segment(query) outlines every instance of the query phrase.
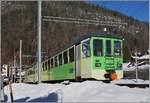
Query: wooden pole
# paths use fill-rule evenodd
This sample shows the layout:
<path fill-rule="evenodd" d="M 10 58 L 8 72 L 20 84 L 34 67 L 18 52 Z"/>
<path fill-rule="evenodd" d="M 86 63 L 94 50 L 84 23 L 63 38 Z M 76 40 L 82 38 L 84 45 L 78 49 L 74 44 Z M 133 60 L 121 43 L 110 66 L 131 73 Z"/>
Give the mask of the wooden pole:
<path fill-rule="evenodd" d="M 21 84 L 22 78 L 21 74 L 22 70 L 22 40 L 20 40 L 20 79 L 19 81 Z"/>
<path fill-rule="evenodd" d="M 10 79 L 9 84 L 9 88 L 10 92 L 11 102 L 14 102 L 12 89 L 12 84 L 11 86 L 12 83 Z"/>

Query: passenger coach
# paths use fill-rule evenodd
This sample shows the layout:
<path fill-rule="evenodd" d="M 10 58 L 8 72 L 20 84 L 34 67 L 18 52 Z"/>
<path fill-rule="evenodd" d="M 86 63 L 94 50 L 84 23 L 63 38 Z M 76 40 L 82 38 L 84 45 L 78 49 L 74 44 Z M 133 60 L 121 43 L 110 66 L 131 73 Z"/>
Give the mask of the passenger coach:
<path fill-rule="evenodd" d="M 123 76 L 122 66 L 123 62 L 123 38 L 113 35 L 105 35 L 98 33 L 93 33 L 91 34 L 86 36 L 81 38 L 81 39 L 61 50 L 57 52 L 46 60 L 45 59 L 42 63 L 42 70 L 41 77 L 42 81 L 67 80 L 77 80 L 86 79 L 107 80 L 113 80 L 122 78 Z M 34 66 L 27 71 L 27 75 L 26 80 L 28 82 L 36 82 L 37 80 L 37 65 L 35 64 Z"/>

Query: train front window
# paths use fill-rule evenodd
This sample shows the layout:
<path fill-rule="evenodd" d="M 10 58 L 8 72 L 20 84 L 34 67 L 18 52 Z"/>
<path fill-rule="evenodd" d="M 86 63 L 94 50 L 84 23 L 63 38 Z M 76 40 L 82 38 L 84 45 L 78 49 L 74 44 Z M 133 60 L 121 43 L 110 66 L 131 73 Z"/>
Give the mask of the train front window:
<path fill-rule="evenodd" d="M 94 49 L 93 53 L 94 51 L 94 56 L 102 56 L 103 54 L 103 41 L 98 39 L 94 39 L 93 42 L 93 51 Z"/>
<path fill-rule="evenodd" d="M 106 40 L 106 56 L 111 56 L 112 54 L 112 53 L 111 40 Z"/>
<path fill-rule="evenodd" d="M 89 39 L 85 41 L 82 43 L 82 46 L 83 58 L 90 57 L 90 40 Z"/>
<path fill-rule="evenodd" d="M 114 41 L 114 55 L 116 56 L 120 56 L 121 54 L 121 42 L 119 41 Z"/>

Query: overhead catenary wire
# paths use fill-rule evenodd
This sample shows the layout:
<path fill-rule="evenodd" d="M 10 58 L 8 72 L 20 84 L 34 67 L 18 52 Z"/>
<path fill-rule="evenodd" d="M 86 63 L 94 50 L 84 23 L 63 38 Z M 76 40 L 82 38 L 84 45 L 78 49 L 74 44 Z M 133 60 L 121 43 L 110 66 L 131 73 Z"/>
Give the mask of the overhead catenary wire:
<path fill-rule="evenodd" d="M 43 16 L 42 19 L 43 17 L 43 21 L 49 21 L 60 22 L 69 23 L 84 24 L 94 25 L 109 26 L 116 26 L 114 27 L 121 26 L 127 26 L 127 23 L 121 22 L 114 19 L 113 21 L 111 17 L 111 19 L 109 18 L 107 19 L 102 17 L 101 19 L 106 19 L 104 20 L 100 20 L 92 19 L 94 20 L 88 19 L 75 18 L 61 17 L 47 16 Z"/>

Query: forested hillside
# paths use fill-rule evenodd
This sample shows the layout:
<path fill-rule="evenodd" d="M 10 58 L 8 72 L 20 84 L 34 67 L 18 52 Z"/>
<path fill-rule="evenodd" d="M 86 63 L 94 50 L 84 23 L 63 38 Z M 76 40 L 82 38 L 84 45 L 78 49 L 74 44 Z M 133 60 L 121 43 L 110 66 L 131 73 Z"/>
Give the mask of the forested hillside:
<path fill-rule="evenodd" d="M 42 9 L 42 15 L 56 16 L 69 17 L 89 19 L 95 19 L 99 20 L 101 16 L 109 16 L 115 18 L 124 22 L 128 23 L 128 27 L 127 25 L 126 28 L 119 28 L 107 27 L 110 32 L 112 32 L 117 35 L 123 35 L 125 39 L 125 46 L 126 60 L 130 58 L 126 57 L 137 48 L 138 51 L 144 53 L 147 51 L 148 47 L 148 23 L 139 21 L 134 19 L 134 18 L 126 16 L 118 12 L 109 10 L 105 8 L 100 7 L 81 1 L 50 1 L 48 2 L 43 2 Z M 28 54 L 33 55 L 35 56 L 37 51 L 37 3 L 32 1 L 30 2 L 17 1 L 15 2 L 1 2 L 3 3 L 2 10 L 2 63 L 8 63 L 9 61 L 13 61 L 14 55 L 18 55 L 19 53 L 19 40 L 22 39 L 23 43 L 23 53 L 24 55 Z M 59 49 L 63 47 L 67 44 L 73 41 L 78 37 L 82 35 L 86 35 L 91 32 L 101 32 L 105 26 L 87 25 L 65 23 L 47 22 L 43 21 L 42 24 L 42 52 L 46 52 L 45 56 L 46 55 L 49 55 Z M 36 59 L 37 58 L 23 58 L 23 64 L 29 64 L 33 63 Z"/>

